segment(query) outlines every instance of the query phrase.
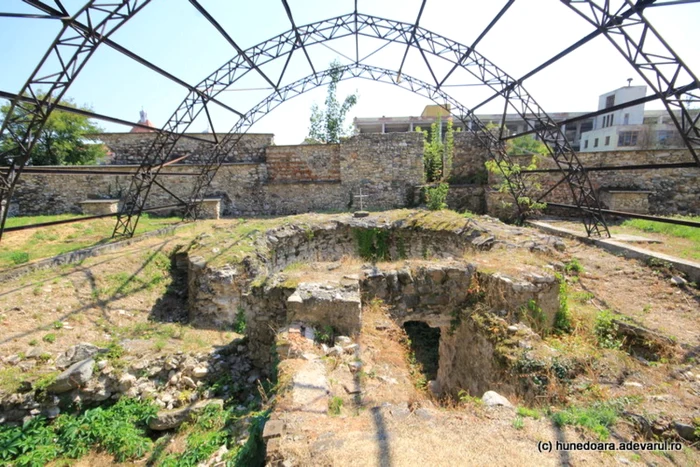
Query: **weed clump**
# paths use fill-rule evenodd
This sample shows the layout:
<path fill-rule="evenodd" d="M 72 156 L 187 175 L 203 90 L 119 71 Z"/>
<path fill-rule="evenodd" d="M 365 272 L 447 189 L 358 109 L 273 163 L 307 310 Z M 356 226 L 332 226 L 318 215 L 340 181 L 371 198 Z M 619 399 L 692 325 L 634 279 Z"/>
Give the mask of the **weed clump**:
<path fill-rule="evenodd" d="M 602 310 L 596 317 L 594 332 L 598 340 L 598 344 L 601 348 L 614 349 L 620 349 L 622 346 L 622 340 L 618 338 L 618 327 L 614 320 L 615 316 L 610 310 Z"/>
<path fill-rule="evenodd" d="M 378 261 L 386 261 L 390 259 L 389 242 L 390 232 L 386 230 L 375 228 L 364 229 L 356 228 L 354 231 L 354 235 L 357 242 L 359 256 L 365 260 Z"/>
<path fill-rule="evenodd" d="M 241 334 L 245 334 L 247 327 L 245 313 L 244 309 L 240 306 L 237 311 L 237 312 L 233 329 L 235 333 Z"/>
<path fill-rule="evenodd" d="M 334 396 L 329 402 L 329 406 L 328 410 L 330 415 L 332 415 L 336 416 L 340 415 L 342 407 L 343 407 L 343 400 L 342 398 L 338 396 Z"/>
<path fill-rule="evenodd" d="M 572 328 L 571 312 L 570 312 L 568 304 L 568 288 L 565 280 L 562 276 L 557 274 L 557 279 L 559 283 L 559 292 L 558 296 L 559 300 L 559 306 L 554 318 L 554 328 L 556 333 L 567 333 L 571 332 Z"/>

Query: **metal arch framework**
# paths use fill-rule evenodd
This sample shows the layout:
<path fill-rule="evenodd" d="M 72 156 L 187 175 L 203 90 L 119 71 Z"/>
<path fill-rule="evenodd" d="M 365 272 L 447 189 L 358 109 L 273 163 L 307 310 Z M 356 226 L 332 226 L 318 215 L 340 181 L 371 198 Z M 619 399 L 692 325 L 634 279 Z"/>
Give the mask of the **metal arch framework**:
<path fill-rule="evenodd" d="M 490 100 L 500 96 L 506 97 L 506 106 L 512 108 L 525 119 L 529 128 L 547 143 L 551 156 L 564 173 L 576 205 L 580 206 L 585 227 L 589 235 L 609 234 L 592 187 L 583 167 L 556 122 L 552 120 L 525 90 L 520 80 L 515 80 L 473 49 L 415 25 L 357 13 L 351 13 L 299 27 L 293 25 L 293 29 L 240 53 L 201 82 L 198 87 L 214 97 L 235 83 L 251 70 L 259 71 L 259 67 L 271 61 L 287 56 L 287 65 L 293 52 L 301 47 L 309 61 L 307 49 L 313 45 L 349 36 L 362 36 L 418 48 L 436 83 L 436 91 L 440 85 L 426 56 L 430 54 L 462 68 L 482 83 L 496 92 Z M 149 177 L 134 178 L 125 198 L 124 208 L 118 217 L 114 235 L 132 236 L 138 222 L 138 213 L 144 208 L 152 184 L 150 180 L 158 174 L 149 168 L 166 161 L 177 139 L 166 136 L 176 133 L 172 130 L 179 127 L 183 133 L 201 111 L 204 102 L 188 98 L 179 107 L 164 128 L 168 132 L 158 135 L 142 164 L 143 170 Z M 518 173 L 510 183 L 515 186 L 513 195 L 522 214 L 521 200 L 529 193 Z M 205 173 L 217 163 L 205 163 L 202 178 L 207 186 L 213 175 Z M 200 198 L 200 186 L 196 184 L 189 204 L 195 204 Z M 187 217 L 196 218 L 198 208 L 192 207 L 187 210 Z M 471 120 L 474 114 L 473 108 L 460 118 Z M 278 81 L 282 81 L 286 68 L 286 63 Z M 356 63 L 360 65 L 365 58 L 357 58 Z M 310 62 L 316 80 L 318 75 Z M 241 121 L 249 119 L 249 112 Z M 481 140 L 488 140 L 490 136 L 483 136 Z"/>
<path fill-rule="evenodd" d="M 188 219 L 196 219 L 201 204 L 195 201 L 202 198 L 202 191 L 208 187 L 220 166 L 229 154 L 243 146 L 242 137 L 251 126 L 284 102 L 320 86 L 329 85 L 334 69 L 326 69 L 296 81 L 276 90 L 256 105 L 237 123 L 207 157 L 201 175 L 195 180 L 185 215 Z M 459 119 L 478 139 L 482 145 L 489 153 L 490 158 L 512 164 L 505 150 L 505 144 L 465 107 L 446 92 L 434 85 L 405 74 L 383 68 L 359 64 L 351 64 L 336 69 L 341 75 L 341 80 L 359 78 L 394 85 L 427 98 L 440 105 L 450 104 L 452 115 Z M 503 176 L 511 180 L 510 187 L 512 196 L 516 199 L 526 195 L 530 188 L 523 177 L 516 173 L 510 174 L 503 172 Z"/>
<path fill-rule="evenodd" d="M 400 66 L 398 72 L 366 66 L 362 62 L 392 42 L 417 48 L 436 85 L 405 77 L 407 89 L 433 99 L 452 103 L 458 118 L 475 126 L 480 140 L 495 160 L 506 160 L 503 141 L 511 137 L 503 134 L 506 110 L 513 109 L 528 123 L 526 133 L 533 133 L 546 143 L 553 159 L 564 176 L 557 184 L 568 183 L 576 208 L 581 212 L 588 235 L 608 233 L 602 214 L 585 169 L 560 130 L 561 122 L 554 122 L 522 87 L 524 81 L 597 36 L 604 34 L 642 76 L 666 107 L 698 166 L 698 117 L 689 112 L 689 106 L 698 102 L 698 80 L 651 26 L 643 15 L 645 8 L 695 2 L 699 0 L 560 0 L 596 27 L 594 31 L 517 80 L 512 78 L 475 51 L 475 47 L 516 0 L 509 0 L 470 47 L 445 38 L 417 26 L 426 2 L 422 2 L 415 25 L 358 13 L 356 2 L 352 13 L 297 27 L 287 0 L 281 0 L 293 29 L 243 51 L 197 0 L 188 0 L 224 37 L 238 54 L 196 86 L 191 86 L 108 39 L 109 35 L 152 0 L 90 1 L 71 18 L 59 0 L 53 8 L 38 0 L 23 0 L 41 11 L 42 15 L 4 13 L 0 16 L 29 17 L 63 21 L 63 29 L 23 89 L 12 102 L 12 109 L 0 133 L 9 133 L 16 142 L 20 154 L 0 180 L 0 203 L 7 206 L 18 177 L 29 158 L 38 133 L 73 79 L 100 43 L 104 43 L 166 77 L 188 88 L 190 93 L 156 137 L 131 183 L 114 231 L 115 235 L 133 235 L 152 184 L 162 185 L 155 179 L 164 165 L 175 162 L 169 159 L 174 145 L 203 109 L 211 124 L 207 104 L 216 103 L 241 116 L 231 132 L 245 131 L 257 120 L 285 100 L 324 83 L 328 70 L 317 73 L 308 51 L 311 46 L 350 36 L 355 36 L 356 54 L 353 66 L 344 68 L 347 77 L 358 77 L 399 84 L 404 77 Z M 217 101 L 216 96 L 251 71 L 258 72 L 276 91 L 248 112 L 242 113 Z M 440 89 L 459 66 L 495 92 L 489 99 L 468 110 Z M 186 216 L 196 220 L 201 192 L 208 186 L 226 154 L 241 142 L 241 134 L 230 134 L 214 145 L 187 201 Z M 487 131 L 473 115 L 478 108 L 499 97 L 505 98 L 504 117 L 498 137 Z M 280 88 L 293 53 L 301 49 L 314 75 Z M 29 124 L 25 135 L 13 133 L 10 123 L 15 107 L 32 113 L 32 120 L 14 122 Z M 385 41 L 383 46 L 360 59 L 358 37 L 368 37 Z M 260 65 L 287 56 L 276 83 L 261 70 Z M 452 64 L 451 70 L 439 80 L 425 54 L 433 55 Z M 516 202 L 529 194 L 523 174 L 516 174 L 511 181 Z M 46 74 L 42 68 L 52 53 L 56 54 L 61 70 Z M 45 100 L 39 100 L 35 87 L 49 84 L 51 88 Z M 71 61 L 60 55 L 59 47 L 71 45 Z M 663 52 L 649 46 L 650 37 L 661 43 Z M 0 236 L 8 209 L 1 209 Z M 99 22 L 92 19 L 98 12 L 107 16 Z M 21 106 L 27 103 L 25 93 L 34 99 L 31 105 Z M 75 38 L 65 31 L 79 33 Z M 77 47 L 76 40 L 85 42 Z"/>
<path fill-rule="evenodd" d="M 6 152 L 6 154 L 16 150 L 17 154 L 6 171 L 0 174 L 0 239 L 3 232 L 11 197 L 19 177 L 30 158 L 34 146 L 51 112 L 65 94 L 69 86 L 82 69 L 101 42 L 117 30 L 152 0 L 89 1 L 74 15 L 70 17 L 60 0 L 55 0 L 56 9 L 37 0 L 25 0 L 31 5 L 63 23 L 61 30 L 36 68 L 19 93 L 31 99 L 31 103 L 12 99 L 9 110 L 0 130 L 0 136 L 7 135 L 14 141 L 16 147 Z M 44 91 L 42 86 L 48 86 L 48 90 Z"/>

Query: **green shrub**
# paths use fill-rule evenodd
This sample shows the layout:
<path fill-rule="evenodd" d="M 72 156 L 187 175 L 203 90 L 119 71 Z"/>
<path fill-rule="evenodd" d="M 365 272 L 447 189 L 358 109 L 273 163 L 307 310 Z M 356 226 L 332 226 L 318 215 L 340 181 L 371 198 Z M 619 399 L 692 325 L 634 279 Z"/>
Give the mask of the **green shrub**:
<path fill-rule="evenodd" d="M 334 339 L 335 335 L 335 331 L 333 327 L 329 325 L 325 325 L 320 329 L 316 330 L 315 335 L 315 341 L 320 344 L 325 344 L 329 345 L 333 344 Z"/>
<path fill-rule="evenodd" d="M 577 275 L 583 272 L 584 270 L 583 266 L 580 263 L 577 258 L 574 258 L 565 264 L 565 272 L 568 274 L 572 274 Z"/>
<path fill-rule="evenodd" d="M 54 333 L 51 333 L 47 334 L 42 338 L 43 340 L 44 341 L 48 343 L 54 343 L 56 339 L 56 335 Z"/>
<path fill-rule="evenodd" d="M 617 334 L 618 328 L 617 324 L 614 322 L 615 316 L 610 310 L 602 310 L 596 317 L 594 331 L 598 341 L 599 346 L 603 348 L 614 349 L 620 349 L 622 345 L 622 341 L 619 339 Z"/>
<path fill-rule="evenodd" d="M 425 191 L 426 202 L 428 209 L 433 210 L 441 210 L 447 208 L 446 200 L 449 189 L 449 185 L 445 183 L 441 183 L 437 186 L 428 188 Z"/>
<path fill-rule="evenodd" d="M 459 390 L 458 394 L 458 398 L 461 403 L 470 404 L 477 406 L 483 406 L 483 401 L 480 397 L 471 396 L 467 391 L 463 390 Z"/>

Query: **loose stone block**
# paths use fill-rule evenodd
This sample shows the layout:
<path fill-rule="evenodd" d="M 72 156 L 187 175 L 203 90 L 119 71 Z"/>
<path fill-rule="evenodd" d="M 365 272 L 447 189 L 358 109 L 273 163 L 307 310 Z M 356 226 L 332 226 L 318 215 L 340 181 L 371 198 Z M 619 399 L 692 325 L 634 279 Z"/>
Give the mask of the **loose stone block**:
<path fill-rule="evenodd" d="M 356 281 L 353 285 L 342 286 L 338 284 L 326 284 L 302 283 L 287 300 L 288 319 L 322 326 L 329 325 L 342 334 L 354 334 L 360 332 L 361 322 L 361 307 L 359 286 Z"/>
<path fill-rule="evenodd" d="M 99 199 L 97 200 L 86 200 L 79 203 L 83 214 L 88 215 L 100 215 L 117 213 L 119 208 L 119 199 Z"/>

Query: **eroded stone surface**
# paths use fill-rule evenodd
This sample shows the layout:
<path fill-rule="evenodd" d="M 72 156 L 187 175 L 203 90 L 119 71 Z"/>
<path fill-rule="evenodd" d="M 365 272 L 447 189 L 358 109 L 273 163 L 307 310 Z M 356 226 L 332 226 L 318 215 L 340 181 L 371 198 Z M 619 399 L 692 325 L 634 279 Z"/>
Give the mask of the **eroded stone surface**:
<path fill-rule="evenodd" d="M 302 283 L 287 300 L 287 307 L 288 319 L 292 321 L 300 321 L 312 324 L 330 325 L 339 332 L 347 334 L 355 334 L 360 331 L 361 321 L 361 303 L 358 283 L 346 282 L 346 285 L 331 283 L 320 284 L 314 283 Z"/>

